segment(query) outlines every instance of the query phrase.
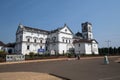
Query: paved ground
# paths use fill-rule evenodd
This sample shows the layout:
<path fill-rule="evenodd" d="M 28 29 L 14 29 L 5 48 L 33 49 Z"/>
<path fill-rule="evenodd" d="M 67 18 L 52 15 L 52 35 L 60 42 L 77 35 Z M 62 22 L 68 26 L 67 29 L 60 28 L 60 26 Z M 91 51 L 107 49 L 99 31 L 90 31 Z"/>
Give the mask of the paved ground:
<path fill-rule="evenodd" d="M 53 76 L 55 76 L 60 77 L 65 79 L 63 80 L 120 80 L 120 63 L 114 62 L 119 59 L 117 58 L 119 57 L 116 57 L 108 59 L 110 60 L 110 64 L 109 65 L 105 65 L 103 60 L 103 58 L 99 58 L 85 59 L 86 58 L 79 60 L 73 60 L 75 59 L 71 60 L 54 61 L 38 62 L 27 63 L 17 64 L 12 64 L 0 65 L 0 73 L 13 72 L 26 72 L 43 73 L 47 73 Z"/>

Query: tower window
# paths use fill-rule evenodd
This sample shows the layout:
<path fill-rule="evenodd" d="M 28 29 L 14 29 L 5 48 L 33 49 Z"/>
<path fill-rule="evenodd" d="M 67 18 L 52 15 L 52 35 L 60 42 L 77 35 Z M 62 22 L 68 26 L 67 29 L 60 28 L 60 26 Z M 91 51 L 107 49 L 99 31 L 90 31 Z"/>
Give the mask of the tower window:
<path fill-rule="evenodd" d="M 85 31 L 87 30 L 86 26 L 83 27 Z"/>
<path fill-rule="evenodd" d="M 91 40 L 91 33 L 89 36 Z"/>
<path fill-rule="evenodd" d="M 91 31 L 90 27 L 88 27 L 89 31 Z"/>

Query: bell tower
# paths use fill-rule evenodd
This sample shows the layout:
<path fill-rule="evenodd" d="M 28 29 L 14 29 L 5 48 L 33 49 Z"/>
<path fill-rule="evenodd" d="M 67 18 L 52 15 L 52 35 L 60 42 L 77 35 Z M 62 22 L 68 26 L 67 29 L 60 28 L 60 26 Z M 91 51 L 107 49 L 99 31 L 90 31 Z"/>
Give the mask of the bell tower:
<path fill-rule="evenodd" d="M 89 40 L 93 39 L 92 26 L 92 24 L 88 22 L 83 23 L 81 24 L 82 28 L 82 32 L 83 38 Z"/>

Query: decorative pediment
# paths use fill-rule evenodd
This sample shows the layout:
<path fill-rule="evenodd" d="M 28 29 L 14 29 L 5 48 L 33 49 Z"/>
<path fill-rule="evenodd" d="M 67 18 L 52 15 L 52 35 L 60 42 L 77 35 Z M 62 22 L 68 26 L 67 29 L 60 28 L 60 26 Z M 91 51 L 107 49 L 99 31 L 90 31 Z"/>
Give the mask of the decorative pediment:
<path fill-rule="evenodd" d="M 63 28 L 59 30 L 61 31 L 60 32 L 69 34 L 73 34 L 73 33 L 69 27 L 65 24 Z"/>

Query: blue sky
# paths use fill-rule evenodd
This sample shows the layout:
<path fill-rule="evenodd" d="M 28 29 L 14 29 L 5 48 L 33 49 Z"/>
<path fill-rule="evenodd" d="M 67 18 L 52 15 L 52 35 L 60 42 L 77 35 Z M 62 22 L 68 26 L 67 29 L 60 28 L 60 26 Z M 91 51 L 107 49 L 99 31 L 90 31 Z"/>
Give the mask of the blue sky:
<path fill-rule="evenodd" d="M 24 25 L 47 30 L 52 30 L 62 26 L 66 23 L 74 33 L 78 31 L 82 32 L 81 31 L 81 23 L 85 22 L 87 21 L 92 23 L 93 27 L 94 38 L 99 42 L 99 47 L 106 47 L 107 45 L 108 44 L 104 41 L 110 40 L 111 41 L 110 45 L 113 47 L 116 46 L 120 46 L 120 0 L 0 0 L 0 41 L 2 41 L 6 43 L 11 42 L 15 42 L 15 34 L 19 23 L 23 24 Z"/>

